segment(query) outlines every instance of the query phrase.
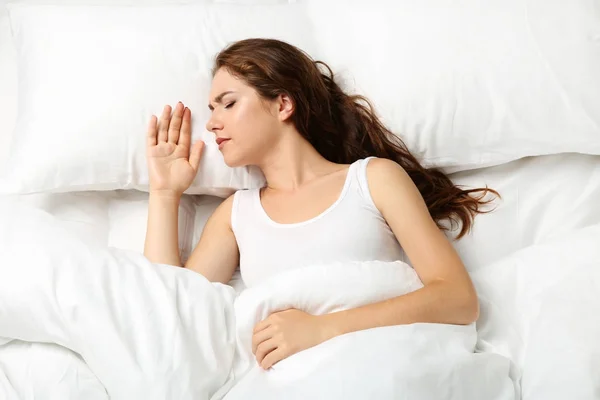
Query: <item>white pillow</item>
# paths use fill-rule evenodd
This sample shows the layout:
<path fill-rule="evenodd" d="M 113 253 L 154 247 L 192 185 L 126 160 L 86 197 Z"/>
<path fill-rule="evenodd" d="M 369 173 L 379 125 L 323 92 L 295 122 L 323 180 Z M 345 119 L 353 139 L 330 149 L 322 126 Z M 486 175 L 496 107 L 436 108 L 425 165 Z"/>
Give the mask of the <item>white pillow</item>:
<path fill-rule="evenodd" d="M 495 209 L 491 213 L 477 215 L 471 232 L 460 240 L 453 242 L 467 268 L 472 272 L 527 247 L 541 243 L 593 224 L 600 224 L 600 156 L 573 154 L 560 154 L 526 158 L 498 166 L 451 174 L 451 180 L 466 189 L 487 186 L 497 190 L 502 197 L 484 209 Z M 451 231 L 448 235 L 453 238 L 458 231 Z"/>
<path fill-rule="evenodd" d="M 116 248 L 134 251 L 141 254 L 143 253 L 147 227 L 149 199 L 147 193 L 135 191 L 120 191 L 108 200 L 108 246 Z M 190 196 L 184 195 L 180 201 L 178 227 L 179 253 L 182 263 L 187 260 L 191 252 L 195 218 L 195 211 L 194 202 Z"/>
<path fill-rule="evenodd" d="M 11 151 L 10 166 L 3 190 L 17 193 L 128 189 L 146 190 L 148 182 L 145 157 L 145 130 L 151 114 L 159 114 L 164 105 L 183 101 L 193 112 L 193 141 L 201 139 L 207 143 L 198 176 L 188 193 L 226 196 L 236 189 L 262 186 L 265 180 L 259 171 L 246 168 L 231 169 L 225 165 L 212 134 L 204 130 L 209 114 L 207 106 L 211 78 L 210 73 L 214 56 L 230 42 L 247 37 L 275 37 L 295 44 L 310 51 L 314 48 L 307 26 L 308 22 L 298 5 L 228 5 L 224 4 L 143 6 L 55 6 L 12 4 L 9 9 L 19 65 L 19 114 Z"/>
<path fill-rule="evenodd" d="M 559 0 L 494 0 L 490 1 L 468 0 L 458 3 L 445 0 L 347 1 L 342 8 L 337 2 L 307 0 L 315 34 L 319 39 L 318 57 L 327 62 L 345 82 L 347 89 L 368 95 L 388 127 L 403 137 L 410 148 L 427 165 L 439 166 L 450 172 L 499 164 L 526 156 L 570 152 L 600 154 L 600 53 L 597 48 L 600 35 L 600 17 L 593 2 L 586 0 L 563 1 Z"/>
<path fill-rule="evenodd" d="M 8 15 L 4 6 L 0 5 L 0 89 L 0 121 L 2 121 L 0 128 L 0 173 L 4 167 L 8 159 L 10 143 L 16 120 L 17 114 L 17 70 L 15 49 L 11 39 L 10 21 Z"/>
<path fill-rule="evenodd" d="M 583 0 L 568 2 L 530 2 L 525 6 L 518 0 L 488 2 L 483 10 L 475 0 L 450 8 L 443 0 L 350 2 L 341 7 L 337 3 L 306 0 L 306 4 L 268 5 L 191 5 L 112 7 L 15 5 L 10 9 L 19 59 L 19 121 L 12 151 L 10 174 L 0 190 L 15 192 L 61 191 L 148 188 L 142 136 L 150 113 L 159 113 L 164 104 L 183 100 L 194 112 L 194 138 L 208 141 L 201 170 L 189 193 L 204 193 L 225 196 L 238 188 L 262 186 L 264 179 L 258 171 L 226 168 L 211 135 L 204 130 L 211 57 L 227 43 L 248 36 L 269 36 L 287 40 L 328 63 L 346 79 L 347 87 L 370 96 L 387 125 L 402 136 L 424 164 L 439 166 L 449 172 L 499 164 L 525 156 L 569 152 L 600 154 L 600 61 L 595 42 L 600 30 L 592 5 Z M 69 125 L 62 121 L 68 107 Z M 357 23 L 369 29 L 356 29 Z"/>

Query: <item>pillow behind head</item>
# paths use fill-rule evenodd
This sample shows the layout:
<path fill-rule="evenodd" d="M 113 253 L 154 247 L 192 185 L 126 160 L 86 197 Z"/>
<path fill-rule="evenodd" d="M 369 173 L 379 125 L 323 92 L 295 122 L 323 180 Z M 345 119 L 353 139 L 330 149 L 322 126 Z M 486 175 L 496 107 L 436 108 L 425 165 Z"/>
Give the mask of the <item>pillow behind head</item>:
<path fill-rule="evenodd" d="M 164 105 L 183 101 L 192 111 L 193 141 L 202 140 L 206 143 L 198 176 L 187 193 L 226 196 L 236 189 L 261 187 L 265 179 L 258 170 L 247 168 L 230 168 L 226 166 L 211 133 L 204 129 L 209 115 L 207 106 L 213 58 L 228 43 L 248 37 L 271 37 L 281 39 L 308 50 L 312 47 L 312 37 L 306 29 L 307 21 L 300 6 L 233 5 L 217 4 L 138 6 L 68 6 L 11 4 L 9 10 L 19 68 L 18 73 L 19 109 L 4 190 L 13 193 L 55 192 L 126 189 L 148 190 L 148 177 L 145 156 L 145 132 L 151 114 L 159 115 Z"/>

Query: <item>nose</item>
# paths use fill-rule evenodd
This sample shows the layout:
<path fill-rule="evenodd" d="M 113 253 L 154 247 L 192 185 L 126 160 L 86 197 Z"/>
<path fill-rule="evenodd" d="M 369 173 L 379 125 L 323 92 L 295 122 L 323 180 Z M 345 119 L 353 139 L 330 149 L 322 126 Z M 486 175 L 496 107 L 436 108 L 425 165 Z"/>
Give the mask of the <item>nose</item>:
<path fill-rule="evenodd" d="M 212 115 L 207 122 L 206 127 L 207 130 L 213 132 L 217 130 L 221 130 L 223 127 L 223 125 L 221 121 L 213 115 Z"/>

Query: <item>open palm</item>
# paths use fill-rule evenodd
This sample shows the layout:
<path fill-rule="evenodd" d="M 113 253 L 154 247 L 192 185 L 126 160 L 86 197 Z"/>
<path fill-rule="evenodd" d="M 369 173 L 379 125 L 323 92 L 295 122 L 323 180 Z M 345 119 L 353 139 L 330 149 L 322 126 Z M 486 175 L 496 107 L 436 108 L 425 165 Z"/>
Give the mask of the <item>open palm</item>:
<path fill-rule="evenodd" d="M 172 117 L 170 105 L 165 106 L 159 121 L 153 114 L 149 123 L 147 135 L 147 159 L 151 192 L 161 192 L 180 195 L 190 187 L 198 171 L 202 150 L 204 143 L 200 141 L 191 146 L 191 111 L 180 102 L 176 105 Z"/>

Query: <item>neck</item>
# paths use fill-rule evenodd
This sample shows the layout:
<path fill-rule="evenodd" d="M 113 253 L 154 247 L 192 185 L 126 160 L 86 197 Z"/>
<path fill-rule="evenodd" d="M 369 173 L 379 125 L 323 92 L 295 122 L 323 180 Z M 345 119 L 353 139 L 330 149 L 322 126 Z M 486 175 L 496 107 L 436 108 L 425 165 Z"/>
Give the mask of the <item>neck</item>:
<path fill-rule="evenodd" d="M 267 183 L 267 187 L 272 190 L 294 191 L 306 183 L 335 170 L 336 164 L 328 161 L 317 152 L 311 144 L 307 141 L 297 132 L 289 132 L 281 136 L 283 137 L 264 158 L 258 166 L 262 171 L 265 176 Z"/>

